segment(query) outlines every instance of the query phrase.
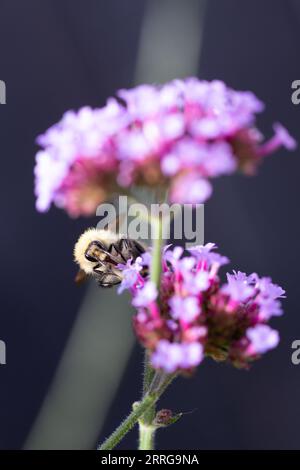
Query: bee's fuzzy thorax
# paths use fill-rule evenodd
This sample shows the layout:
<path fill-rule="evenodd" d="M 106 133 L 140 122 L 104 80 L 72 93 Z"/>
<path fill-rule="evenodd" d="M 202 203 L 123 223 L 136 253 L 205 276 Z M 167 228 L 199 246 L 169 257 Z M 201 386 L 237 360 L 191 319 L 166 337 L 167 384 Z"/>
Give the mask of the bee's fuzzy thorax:
<path fill-rule="evenodd" d="M 93 263 L 85 258 L 85 253 L 90 243 L 94 241 L 99 241 L 103 244 L 108 246 L 112 243 L 115 243 L 120 237 L 112 231 L 108 230 L 101 229 L 89 228 L 80 236 L 74 248 L 74 258 L 76 262 L 84 272 L 88 274 L 92 274 L 93 270 Z"/>

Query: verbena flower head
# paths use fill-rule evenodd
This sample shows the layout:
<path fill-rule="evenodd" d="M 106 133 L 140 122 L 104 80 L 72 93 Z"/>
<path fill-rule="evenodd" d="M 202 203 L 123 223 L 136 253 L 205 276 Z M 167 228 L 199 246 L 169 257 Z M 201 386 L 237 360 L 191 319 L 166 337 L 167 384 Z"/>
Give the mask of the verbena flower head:
<path fill-rule="evenodd" d="M 275 136 L 263 144 L 261 135 L 255 126 L 256 114 L 263 110 L 263 105 L 253 93 L 236 91 L 229 88 L 221 81 L 201 81 L 195 78 L 184 80 L 175 80 L 162 86 L 142 85 L 132 89 L 118 91 L 117 99 L 111 98 L 102 109 L 83 108 L 77 112 L 68 111 L 61 120 L 37 139 L 38 144 L 42 146 L 36 157 L 35 180 L 35 190 L 37 198 L 37 208 L 41 211 L 47 210 L 52 202 L 68 211 L 72 216 L 93 214 L 96 206 L 103 201 L 113 192 L 132 185 L 154 186 L 159 185 L 170 188 L 170 201 L 181 203 L 202 203 L 212 194 L 211 178 L 232 173 L 239 169 L 247 173 L 253 173 L 264 157 L 282 145 L 289 149 L 295 149 L 296 142 L 279 123 L 274 126 Z"/>
<path fill-rule="evenodd" d="M 282 314 L 280 298 L 284 297 L 285 292 L 280 286 L 273 284 L 270 278 L 260 277 L 255 273 L 248 275 L 240 271 L 227 274 L 227 282 L 221 283 L 218 273 L 220 267 L 228 262 L 227 258 L 216 253 L 214 244 L 210 243 L 205 245 L 191 248 L 185 254 L 182 248 L 166 249 L 163 254 L 161 279 L 159 293 L 154 285 L 144 273 L 149 271 L 151 258 L 149 254 L 123 267 L 123 279 L 120 289 L 128 288 L 132 295 L 132 303 L 137 309 L 133 322 L 135 331 L 142 345 L 150 351 L 152 366 L 170 373 L 177 371 L 191 371 L 200 364 L 205 356 L 209 356 L 218 361 L 228 361 L 238 368 L 247 368 L 251 362 L 267 351 L 276 347 L 279 341 L 279 334 L 268 325 L 269 318 Z M 142 276 L 140 267 L 142 262 L 144 269 Z"/>
<path fill-rule="evenodd" d="M 104 201 L 117 186 L 116 179 L 117 164 L 113 154 L 113 144 L 110 139 L 111 133 L 116 133 L 124 127 L 127 118 L 124 108 L 118 104 L 116 100 L 109 100 L 105 108 L 96 110 L 86 107 L 76 113 L 72 111 L 65 113 L 61 121 L 49 129 L 45 134 L 38 137 L 37 141 L 44 149 L 38 152 L 36 157 L 35 178 L 35 188 L 37 199 L 37 210 L 47 211 L 53 201 L 59 207 L 65 208 L 72 216 L 92 214 L 100 202 Z"/>

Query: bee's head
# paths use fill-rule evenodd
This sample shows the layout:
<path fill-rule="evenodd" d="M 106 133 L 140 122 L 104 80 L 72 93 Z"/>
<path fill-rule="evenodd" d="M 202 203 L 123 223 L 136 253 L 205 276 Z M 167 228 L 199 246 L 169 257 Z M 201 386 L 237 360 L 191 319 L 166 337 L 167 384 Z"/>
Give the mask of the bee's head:
<path fill-rule="evenodd" d="M 96 263 L 100 261 L 104 261 L 106 257 L 106 246 L 101 242 L 97 240 L 93 240 L 88 246 L 85 252 L 85 257 L 88 261 L 92 263 Z"/>
<path fill-rule="evenodd" d="M 108 246 L 115 240 L 116 235 L 106 230 L 102 230 L 91 228 L 83 233 L 78 240 L 75 246 L 74 250 L 74 254 L 75 262 L 79 264 L 80 268 L 87 274 L 92 274 L 94 268 L 99 261 L 104 260 L 106 256 L 103 250 L 107 250 Z"/>
<path fill-rule="evenodd" d="M 113 243 L 116 242 L 118 238 L 116 234 L 108 230 L 102 230 L 94 228 L 89 228 L 80 236 L 74 248 L 74 255 L 75 261 L 86 274 L 93 274 L 93 269 L 99 261 L 104 261 L 106 256 L 103 250 L 107 251 L 112 242 Z"/>

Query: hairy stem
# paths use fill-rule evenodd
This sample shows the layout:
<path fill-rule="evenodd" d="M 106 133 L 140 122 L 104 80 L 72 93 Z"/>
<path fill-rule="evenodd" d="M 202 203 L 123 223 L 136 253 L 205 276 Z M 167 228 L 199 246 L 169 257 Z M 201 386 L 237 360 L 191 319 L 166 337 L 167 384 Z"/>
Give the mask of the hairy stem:
<path fill-rule="evenodd" d="M 148 351 L 146 349 L 145 353 L 144 358 L 144 364 L 143 383 L 143 396 L 145 396 L 149 389 L 156 371 L 151 367 L 149 355 Z"/>
<path fill-rule="evenodd" d="M 153 450 L 154 448 L 154 444 L 155 428 L 151 425 L 146 425 L 142 423 L 139 423 L 139 450 Z"/>
<path fill-rule="evenodd" d="M 158 218 L 152 221 L 152 227 L 154 230 L 154 235 L 152 259 L 150 270 L 150 280 L 159 288 L 160 283 L 161 265 L 161 253 L 163 240 L 162 239 L 162 233 L 163 227 L 161 218 Z M 152 423 L 155 416 L 155 402 L 152 407 L 151 405 L 144 414 L 141 421 L 139 423 L 139 449 L 149 450 L 153 448 L 154 440 L 155 428 L 152 427 Z M 144 365 L 143 397 L 149 390 L 152 382 L 155 376 L 155 372 L 150 363 L 149 359 L 149 355 L 146 350 L 145 354 Z"/>
<path fill-rule="evenodd" d="M 154 282 L 158 289 L 160 282 L 161 264 L 162 235 L 162 222 L 160 218 L 151 221 L 152 227 L 155 231 L 154 236 L 152 261 L 150 269 L 150 278 L 152 282 Z M 149 360 L 149 355 L 147 351 L 145 352 L 144 365 L 143 390 L 143 395 L 146 394 L 152 381 L 155 372 L 151 366 Z"/>
<path fill-rule="evenodd" d="M 158 398 L 156 394 L 152 394 L 144 397 L 142 401 L 137 404 L 135 404 L 134 409 L 129 415 L 117 428 L 98 448 L 98 450 L 112 450 L 133 427 L 141 416 L 144 414 L 147 409 L 153 405 Z"/>
<path fill-rule="evenodd" d="M 152 368 L 149 359 L 149 355 L 147 351 L 145 353 L 143 386 L 143 396 L 141 401 L 134 404 L 133 410 L 130 414 L 118 427 L 104 443 L 98 447 L 98 450 L 110 450 L 114 448 L 127 433 L 131 430 L 135 423 L 139 422 L 139 450 L 150 450 L 154 448 L 154 439 L 156 428 L 153 424 L 155 416 L 155 405 L 158 399 L 176 375 L 168 375 L 157 372 Z M 154 229 L 152 260 L 150 270 L 150 280 L 159 288 L 160 284 L 161 264 L 161 256 L 163 241 L 163 222 L 161 216 L 151 220 L 152 231 Z"/>
<path fill-rule="evenodd" d="M 147 430 L 148 432 L 148 427 L 146 423 L 142 420 L 145 413 L 149 409 L 154 407 L 156 402 L 171 382 L 174 377 L 173 375 L 166 376 L 160 385 L 150 393 L 146 394 L 141 401 L 134 404 L 133 410 L 129 415 L 117 428 L 99 447 L 98 445 L 98 450 L 112 450 L 133 427 L 141 419 L 140 429 L 144 427 L 142 434 L 143 445 L 149 445 L 150 441 L 153 443 L 154 436 L 154 432 L 150 435 L 145 435 L 144 431 Z M 141 440 L 140 443 L 141 446 Z"/>
<path fill-rule="evenodd" d="M 163 225 L 161 217 L 155 219 L 152 223 L 152 225 L 154 232 L 153 250 L 152 255 L 152 260 L 150 270 L 150 278 L 152 282 L 156 284 L 158 288 L 160 283 L 161 265 L 161 254 L 163 241 L 162 238 L 163 229 Z"/>
<path fill-rule="evenodd" d="M 146 412 L 139 420 L 139 450 L 154 450 L 154 445 L 155 433 L 157 429 L 157 426 L 154 426 L 153 423 L 155 416 L 155 402 L 149 408 Z M 152 382 L 149 387 L 149 394 L 156 393 L 158 392 L 160 397 L 176 376 L 176 374 L 167 374 L 157 371 L 159 372 L 155 372 Z"/>

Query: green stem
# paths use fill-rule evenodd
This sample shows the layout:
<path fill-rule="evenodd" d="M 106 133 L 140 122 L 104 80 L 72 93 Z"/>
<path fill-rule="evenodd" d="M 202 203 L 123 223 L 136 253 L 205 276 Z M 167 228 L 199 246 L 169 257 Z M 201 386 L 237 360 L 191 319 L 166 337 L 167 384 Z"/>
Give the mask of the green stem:
<path fill-rule="evenodd" d="M 156 427 L 152 424 L 155 417 L 155 405 L 158 399 L 172 381 L 175 376 L 173 375 L 166 376 L 165 374 L 161 375 L 152 368 L 149 359 L 149 355 L 146 350 L 145 354 L 143 388 L 143 396 L 142 400 L 134 405 L 134 409 L 130 414 L 101 446 L 98 447 L 98 450 L 112 450 L 120 441 L 132 428 L 139 421 L 139 450 L 150 450 L 154 448 L 154 439 Z M 154 236 L 152 259 L 150 270 L 150 280 L 154 282 L 158 289 L 160 285 L 161 263 L 161 254 L 163 242 L 162 238 L 163 230 L 163 226 L 162 217 L 151 220 L 152 229 L 155 231 Z"/>
<path fill-rule="evenodd" d="M 152 221 L 152 228 L 155 232 L 154 235 L 152 259 L 150 270 L 150 280 L 159 288 L 160 283 L 161 265 L 161 253 L 163 241 L 162 238 L 162 233 L 163 227 L 161 218 L 158 218 Z M 155 416 L 155 402 L 145 413 L 139 423 L 139 449 L 149 450 L 153 449 L 155 429 L 152 425 L 153 420 Z M 145 352 L 144 367 L 143 396 L 148 392 L 151 384 L 155 376 L 155 372 L 150 363 L 148 351 Z"/>
<path fill-rule="evenodd" d="M 154 442 L 157 426 L 154 426 L 153 423 L 155 416 L 155 401 L 149 408 L 146 412 L 139 420 L 139 450 L 154 450 Z M 159 396 L 161 396 L 169 385 L 173 381 L 177 374 L 167 374 L 160 372 L 155 372 L 152 383 L 149 388 L 149 394 L 156 393 L 157 389 L 159 392 Z"/>
<path fill-rule="evenodd" d="M 150 363 L 149 353 L 146 349 L 144 357 L 144 364 L 143 383 L 143 396 L 145 396 L 148 391 L 153 379 L 155 372 Z"/>
<path fill-rule="evenodd" d="M 150 393 L 146 394 L 141 401 L 134 404 L 133 410 L 130 414 L 118 427 L 99 447 L 98 445 L 98 450 L 112 450 L 133 427 L 143 416 L 147 410 L 154 407 L 156 402 L 171 382 L 174 376 L 170 375 L 165 378 L 165 379 L 156 390 L 154 390 Z M 152 436 L 147 436 L 148 444 L 150 441 L 149 439 L 154 437 L 154 432 Z M 147 425 L 142 421 L 144 427 L 145 429 Z M 147 437 L 143 435 L 143 439 Z M 141 424 L 140 427 L 141 430 Z"/>
<path fill-rule="evenodd" d="M 161 218 L 157 218 L 152 224 L 152 227 L 154 227 L 154 238 L 153 245 L 152 260 L 150 270 L 150 278 L 152 282 L 156 284 L 158 288 L 160 283 L 161 265 L 161 253 L 163 241 L 162 238 L 163 226 Z"/>
<path fill-rule="evenodd" d="M 151 221 L 151 227 L 155 229 L 153 248 L 153 252 L 152 263 L 150 269 L 150 279 L 159 289 L 161 266 L 161 259 L 162 237 L 162 221 L 159 219 L 152 220 Z M 151 367 L 149 359 L 149 353 L 145 350 L 144 365 L 143 388 L 143 397 L 147 392 L 152 382 L 155 372 L 153 368 Z"/>
<path fill-rule="evenodd" d="M 151 425 L 146 425 L 140 422 L 139 425 L 139 450 L 153 450 L 154 448 L 154 444 L 155 428 Z"/>
<path fill-rule="evenodd" d="M 121 440 L 133 427 L 141 416 L 144 414 L 147 409 L 153 405 L 158 398 L 156 393 L 149 395 L 145 396 L 142 401 L 135 405 L 133 411 L 129 415 L 117 428 L 104 442 L 103 444 L 98 447 L 98 450 L 112 450 Z"/>

